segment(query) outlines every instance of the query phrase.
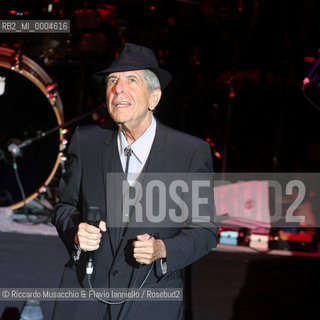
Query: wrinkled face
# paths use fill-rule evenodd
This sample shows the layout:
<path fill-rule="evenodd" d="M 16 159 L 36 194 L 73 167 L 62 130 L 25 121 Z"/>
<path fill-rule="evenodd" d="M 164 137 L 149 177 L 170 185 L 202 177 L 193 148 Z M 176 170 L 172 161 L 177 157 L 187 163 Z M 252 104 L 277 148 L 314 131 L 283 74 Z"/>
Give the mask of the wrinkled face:
<path fill-rule="evenodd" d="M 117 72 L 109 74 L 106 80 L 106 98 L 108 111 L 112 119 L 119 125 L 124 125 L 128 128 L 133 129 L 139 128 L 147 123 L 150 123 L 152 115 L 148 108 L 153 110 L 156 106 L 159 100 L 160 99 L 155 99 L 155 92 L 151 93 L 148 92 L 148 86 L 144 76 L 143 70 L 135 70 L 131 71 Z"/>

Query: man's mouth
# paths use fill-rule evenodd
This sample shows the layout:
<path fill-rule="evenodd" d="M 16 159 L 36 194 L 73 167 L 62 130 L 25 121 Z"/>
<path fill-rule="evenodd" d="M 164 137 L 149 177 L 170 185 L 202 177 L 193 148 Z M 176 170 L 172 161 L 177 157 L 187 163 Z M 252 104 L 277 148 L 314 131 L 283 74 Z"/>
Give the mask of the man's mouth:
<path fill-rule="evenodd" d="M 131 105 L 132 104 L 126 101 L 118 101 L 120 102 L 114 103 L 114 107 L 118 108 L 127 107 Z"/>

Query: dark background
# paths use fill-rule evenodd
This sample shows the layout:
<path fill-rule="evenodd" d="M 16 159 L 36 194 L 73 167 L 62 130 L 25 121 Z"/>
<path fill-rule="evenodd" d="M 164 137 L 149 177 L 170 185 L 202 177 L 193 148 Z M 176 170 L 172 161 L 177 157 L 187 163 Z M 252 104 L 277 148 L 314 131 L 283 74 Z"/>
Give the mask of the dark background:
<path fill-rule="evenodd" d="M 319 41 L 319 0 L 250 0 L 230 1 L 208 0 L 181 1 L 146 0 L 96 1 L 33 0 L 29 1 L 12 1 L 1 5 L 1 19 L 71 19 L 71 34 L 0 34 L 0 45 L 11 48 L 20 47 L 25 55 L 31 58 L 49 74 L 58 85 L 63 105 L 65 120 L 69 120 L 104 103 L 104 92 L 91 78 L 92 73 L 105 67 L 110 63 L 121 43 L 125 41 L 146 45 L 155 51 L 162 66 L 171 72 L 174 79 L 165 92 L 156 114 L 160 120 L 171 126 L 205 139 L 209 138 L 214 143 L 213 151 L 226 155 L 225 163 L 215 155 L 214 167 L 216 171 L 251 172 L 318 172 L 320 167 L 320 142 L 319 125 L 320 113 L 301 93 L 302 81 L 318 57 Z M 305 91 L 315 102 L 319 97 L 318 82 L 313 82 Z M 104 115 L 99 113 L 96 118 L 89 117 L 81 122 L 103 121 Z M 50 3 L 53 9 L 48 13 Z M 232 99 L 229 94 L 236 94 Z"/>

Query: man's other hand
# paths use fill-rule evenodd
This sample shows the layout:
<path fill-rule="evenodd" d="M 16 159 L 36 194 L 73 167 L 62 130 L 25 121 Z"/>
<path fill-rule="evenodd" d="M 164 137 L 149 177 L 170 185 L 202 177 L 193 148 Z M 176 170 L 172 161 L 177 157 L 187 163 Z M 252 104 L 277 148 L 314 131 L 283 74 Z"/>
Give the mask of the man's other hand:
<path fill-rule="evenodd" d="M 162 240 L 160 239 L 156 239 L 152 237 L 148 234 L 144 234 L 142 235 L 138 235 L 137 237 L 137 241 L 133 241 L 134 251 L 134 257 L 138 263 L 145 264 L 150 264 L 154 261 L 161 258 L 166 258 L 166 249 L 164 244 Z"/>

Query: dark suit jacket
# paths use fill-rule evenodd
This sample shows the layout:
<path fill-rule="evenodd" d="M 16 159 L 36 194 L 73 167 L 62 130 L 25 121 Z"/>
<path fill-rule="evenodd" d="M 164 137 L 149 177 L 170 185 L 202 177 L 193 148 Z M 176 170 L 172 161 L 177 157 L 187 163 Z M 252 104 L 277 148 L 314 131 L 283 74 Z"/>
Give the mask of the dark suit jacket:
<path fill-rule="evenodd" d="M 152 266 L 153 269 L 144 286 L 146 288 L 183 288 L 181 270 L 210 251 L 217 243 L 217 227 L 213 224 L 214 210 L 212 186 L 200 190 L 207 190 L 201 194 L 209 199 L 207 205 L 200 205 L 200 213 L 210 217 L 210 221 L 205 223 L 200 222 L 190 222 L 191 206 L 187 222 L 175 222 L 167 215 L 160 223 L 153 223 L 148 220 L 146 214 L 147 210 L 143 210 L 143 221 L 139 223 L 134 210 L 130 214 L 130 223 L 119 226 L 118 218 L 121 214 L 122 196 L 113 180 L 112 173 L 119 172 L 119 177 L 123 174 L 117 149 L 117 134 L 118 128 L 112 121 L 104 126 L 92 125 L 77 128 L 68 151 L 68 169 L 60 184 L 59 199 L 52 221 L 71 256 L 74 249 L 74 239 L 79 222 L 86 221 L 87 208 L 93 205 L 102 209 L 102 219 L 107 220 L 107 231 L 103 235 L 99 248 L 94 254 L 94 265 L 93 284 L 95 288 L 116 288 L 139 287 Z M 181 179 L 191 184 L 195 174 L 204 174 L 212 183 L 212 159 L 209 144 L 197 138 L 172 129 L 157 121 L 156 136 L 140 180 L 143 187 L 154 177 L 149 177 L 147 173 L 168 173 L 173 176 L 178 172 Z M 55 306 L 54 319 L 86 319 L 140 319 L 183 319 L 182 301 L 129 301 L 122 305 L 110 307 L 98 301 L 82 302 L 66 302 L 58 301 Z M 162 239 L 166 247 L 168 272 L 163 276 L 159 260 L 153 266 L 143 265 L 140 270 L 132 255 L 132 243 L 138 234 L 148 233 Z M 82 253 L 80 260 L 77 264 L 70 259 L 66 266 L 61 284 L 63 288 L 89 287 L 85 276 L 85 266 L 87 259 L 87 253 Z M 167 206 L 181 213 L 181 204 L 166 198 Z M 191 196 L 185 196 L 184 190 L 177 188 L 185 202 L 191 203 Z M 153 202 L 153 208 L 159 208 L 161 200 Z M 143 208 L 148 199 L 144 198 L 140 200 Z"/>

